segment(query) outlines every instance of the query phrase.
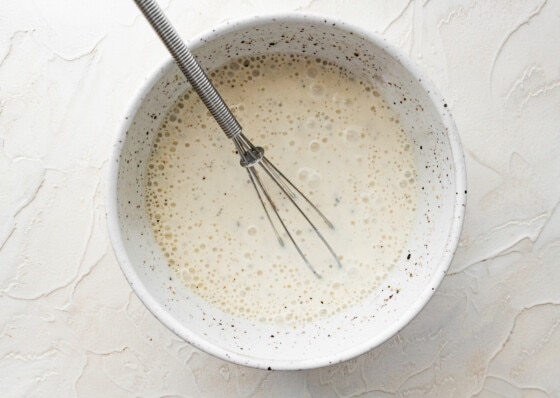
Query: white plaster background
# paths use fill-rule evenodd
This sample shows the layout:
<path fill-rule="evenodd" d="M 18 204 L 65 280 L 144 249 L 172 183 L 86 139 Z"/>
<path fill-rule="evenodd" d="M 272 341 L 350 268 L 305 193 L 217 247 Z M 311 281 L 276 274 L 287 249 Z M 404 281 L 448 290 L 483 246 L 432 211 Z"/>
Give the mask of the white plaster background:
<path fill-rule="evenodd" d="M 104 211 L 106 169 L 111 146 L 127 106 L 148 75 L 168 54 L 130 0 L 0 0 L 0 397 L 399 397 L 560 397 L 560 30 L 560 1 L 556 0 L 397 0 L 284 0 L 277 2 L 261 0 L 161 0 L 161 4 L 186 40 L 225 20 L 270 11 L 309 11 L 341 18 L 381 34 L 410 54 L 431 76 L 448 101 L 456 119 L 466 152 L 469 192 L 466 222 L 458 253 L 437 294 L 418 317 L 399 334 L 371 352 L 340 365 L 302 372 L 267 372 L 228 364 L 190 347 L 159 324 L 132 293 L 114 257 L 108 237 Z"/>

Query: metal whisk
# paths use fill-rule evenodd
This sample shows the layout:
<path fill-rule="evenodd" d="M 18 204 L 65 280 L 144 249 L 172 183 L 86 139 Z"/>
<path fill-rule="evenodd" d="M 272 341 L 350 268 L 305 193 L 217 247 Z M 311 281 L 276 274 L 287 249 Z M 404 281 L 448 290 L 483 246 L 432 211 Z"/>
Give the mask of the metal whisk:
<path fill-rule="evenodd" d="M 208 78 L 190 51 L 170 23 L 159 6 L 152 0 L 134 0 L 137 5 L 172 55 L 183 73 L 228 138 L 232 140 L 241 158 L 240 163 L 247 171 L 251 182 L 255 189 L 262 206 L 280 244 L 284 247 L 284 243 L 273 219 L 269 207 L 297 251 L 307 266 L 318 278 L 322 277 L 313 266 L 296 241 L 280 215 L 277 207 L 259 173 L 257 166 L 275 183 L 296 208 L 332 255 L 339 267 L 342 265 L 336 253 L 297 202 L 298 199 L 306 202 L 323 220 L 333 230 L 333 225 L 313 203 L 279 170 L 264 156 L 264 149 L 258 146 L 254 146 L 242 132 L 242 128 L 226 104 Z"/>

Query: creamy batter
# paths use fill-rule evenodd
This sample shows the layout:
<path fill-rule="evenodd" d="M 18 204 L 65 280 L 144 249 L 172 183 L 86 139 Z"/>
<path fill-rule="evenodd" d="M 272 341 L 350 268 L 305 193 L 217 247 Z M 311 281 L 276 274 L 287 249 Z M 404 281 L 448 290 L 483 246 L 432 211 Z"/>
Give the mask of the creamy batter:
<path fill-rule="evenodd" d="M 357 78 L 335 65 L 319 59 L 293 55 L 268 55 L 235 60 L 211 73 L 210 77 L 253 143 L 264 147 L 266 156 L 314 202 L 336 227 L 332 231 L 318 219 L 313 220 L 337 253 L 343 267 L 338 266 L 321 242 L 300 219 L 286 198 L 275 192 L 275 200 L 290 229 L 322 279 L 309 271 L 287 238 L 285 247 L 279 245 L 232 143 L 219 128 L 195 93 L 188 91 L 174 104 L 158 132 L 148 168 L 147 205 L 156 240 L 180 280 L 200 297 L 230 314 L 266 322 L 298 324 L 331 315 L 359 302 L 378 288 L 395 263 L 406 259 L 408 234 L 416 212 L 417 188 L 410 141 L 395 115 L 370 83 Z"/>

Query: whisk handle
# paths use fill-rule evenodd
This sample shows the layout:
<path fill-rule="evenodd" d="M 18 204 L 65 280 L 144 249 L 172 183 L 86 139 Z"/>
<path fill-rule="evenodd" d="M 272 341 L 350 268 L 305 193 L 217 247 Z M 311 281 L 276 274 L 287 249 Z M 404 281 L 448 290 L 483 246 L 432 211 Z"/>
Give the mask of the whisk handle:
<path fill-rule="evenodd" d="M 219 94 L 190 51 L 187 47 L 155 1 L 151 0 L 134 0 L 137 5 L 143 14 L 165 45 L 175 60 L 180 69 L 226 135 L 230 139 L 241 133 L 242 129 L 229 108 Z"/>

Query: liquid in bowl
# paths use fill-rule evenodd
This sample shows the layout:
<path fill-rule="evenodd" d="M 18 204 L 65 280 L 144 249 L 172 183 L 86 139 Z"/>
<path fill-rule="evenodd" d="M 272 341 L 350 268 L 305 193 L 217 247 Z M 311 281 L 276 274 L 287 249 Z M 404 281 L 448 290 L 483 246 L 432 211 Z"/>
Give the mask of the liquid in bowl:
<path fill-rule="evenodd" d="M 239 166 L 238 156 L 194 92 L 188 90 L 171 107 L 157 134 L 149 162 L 146 189 L 147 207 L 156 240 L 178 279 L 210 305 L 234 316 L 272 323 L 285 323 L 294 328 L 356 305 L 377 289 L 397 262 L 407 255 L 406 244 L 416 212 L 417 191 L 416 174 L 411 148 L 412 142 L 399 120 L 373 85 L 337 65 L 317 57 L 289 54 L 272 54 L 236 59 L 211 72 L 210 77 L 251 140 L 265 145 L 267 156 L 316 203 L 335 225 L 335 229 L 322 228 L 322 232 L 334 248 L 343 266 L 339 267 L 308 225 L 297 222 L 299 215 L 289 211 L 291 204 L 279 194 L 276 203 L 294 234 L 321 277 L 317 277 L 307 269 L 292 245 L 280 246 L 262 210 L 244 169 Z"/>

